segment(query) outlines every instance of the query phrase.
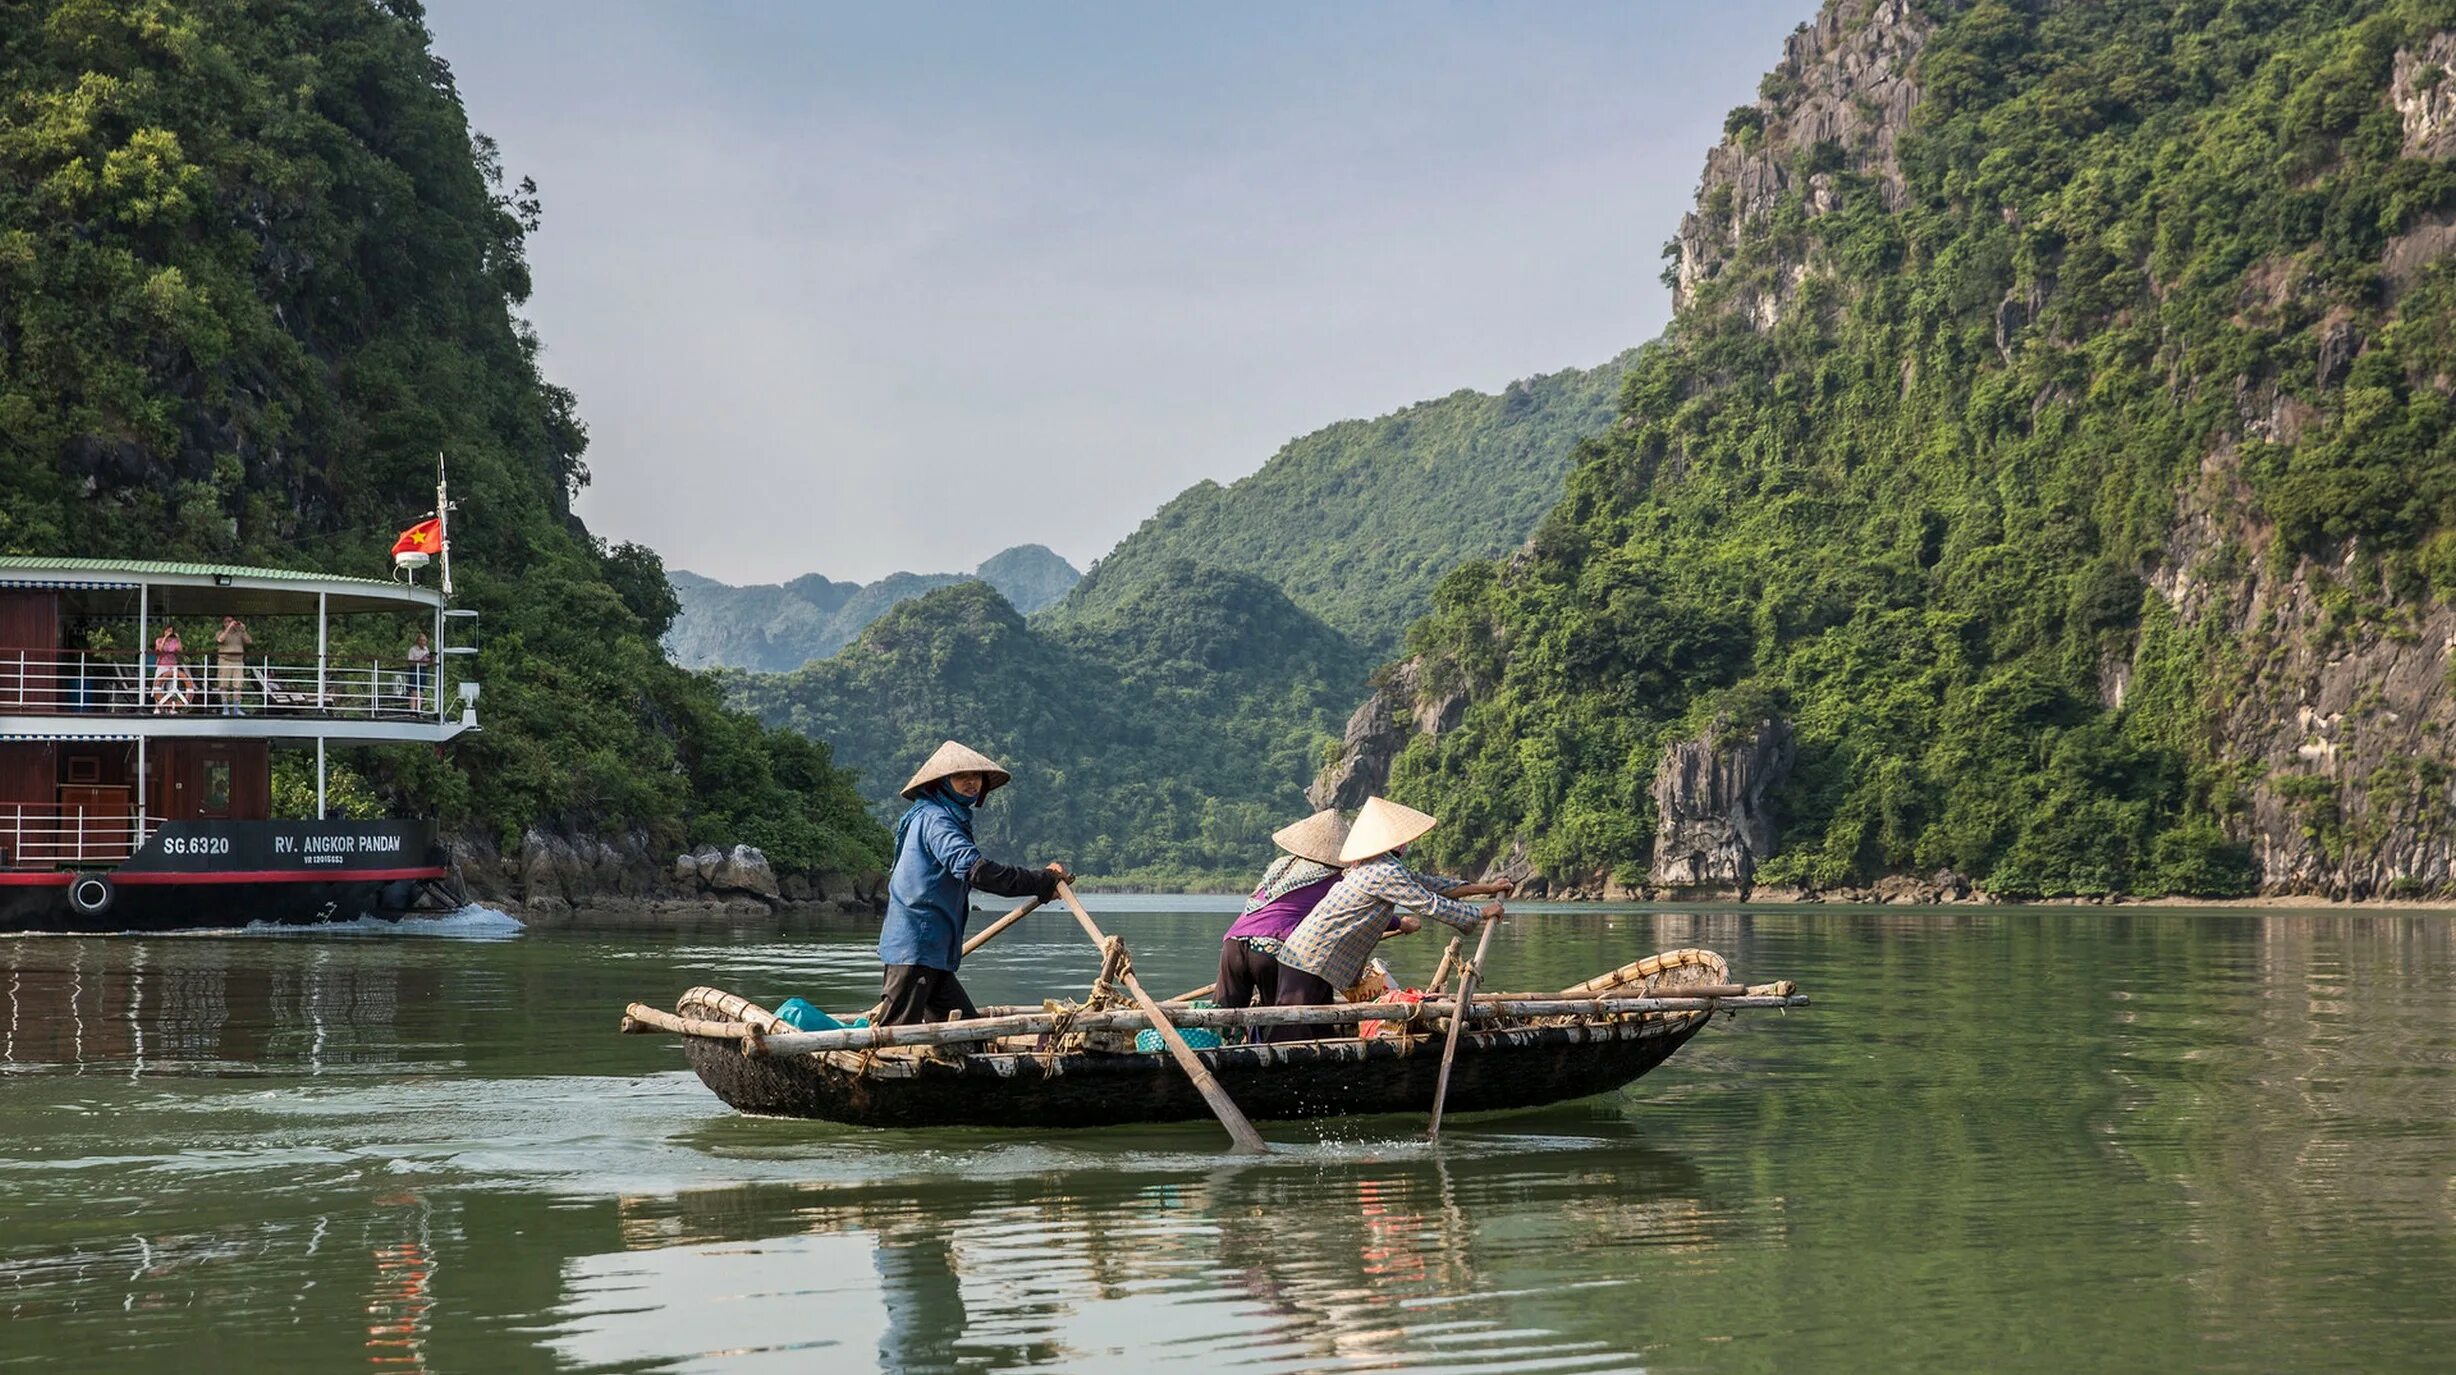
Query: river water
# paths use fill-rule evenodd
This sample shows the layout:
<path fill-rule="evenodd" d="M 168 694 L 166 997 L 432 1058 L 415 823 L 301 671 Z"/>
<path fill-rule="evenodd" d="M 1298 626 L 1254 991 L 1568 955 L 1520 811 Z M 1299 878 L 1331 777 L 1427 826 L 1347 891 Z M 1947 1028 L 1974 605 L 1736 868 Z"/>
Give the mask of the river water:
<path fill-rule="evenodd" d="M 1621 1094 L 1541 1111 L 1453 1118 L 1436 1153 L 1413 1118 L 1264 1126 L 1276 1156 L 1232 1161 L 1209 1124 L 1079 1133 L 879 1132 L 736 1116 L 699 1086 L 669 1039 L 614 1035 L 619 1009 L 703 982 L 850 1011 L 875 997 L 874 924 L 851 919 L 657 933 L 530 932 L 480 912 L 409 932 L 0 942 L 0 1369 L 85 1370 L 1143 1370 L 1179 1360 L 1246 1370 L 1680 1371 L 2070 1369 L 2448 1370 L 2456 1349 L 2456 918 L 2209 911 L 1804 908 L 1761 911 L 1536 910 L 1503 928 L 1490 963 L 1494 988 L 1553 989 L 1656 949 L 1708 945 L 1748 981 L 1795 978 L 1817 1006 L 1721 1021 Z M 1095 899 L 1156 991 L 1208 978 L 1224 905 L 1204 898 Z M 1096 961 L 1071 921 L 1029 919 L 966 966 L 982 1002 L 1081 993 Z M 1393 945 L 1401 974 L 1422 978 L 1439 948 L 1425 936 Z"/>

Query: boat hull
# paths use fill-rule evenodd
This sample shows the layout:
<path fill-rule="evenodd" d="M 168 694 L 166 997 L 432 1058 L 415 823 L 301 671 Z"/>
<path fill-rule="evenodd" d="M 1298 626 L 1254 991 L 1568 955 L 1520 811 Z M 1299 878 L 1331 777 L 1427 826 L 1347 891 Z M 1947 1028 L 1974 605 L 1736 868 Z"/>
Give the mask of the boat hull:
<path fill-rule="evenodd" d="M 734 1041 L 686 1036 L 686 1057 L 703 1082 L 732 1107 L 745 1112 L 877 1127 L 1096 1127 L 1209 1118 L 1210 1110 L 1180 1068 L 1165 1054 L 982 1054 L 869 1060 L 848 1051 L 815 1056 L 749 1056 Z M 1700 1029 L 1709 1018 L 1696 1014 L 1470 1032 L 1461 1037 L 1445 1112 L 1528 1108 L 1611 1092 L 1652 1071 Z M 1345 1038 L 1197 1051 L 1244 1113 L 1257 1120 L 1429 1112 L 1441 1058 L 1441 1039 L 1418 1036 L 1367 1041 Z M 722 1018 L 726 1009 L 684 1005 L 682 1015 Z"/>
<path fill-rule="evenodd" d="M 456 906 L 454 875 L 427 822 L 207 821 L 166 824 L 123 864 L 47 870 L 0 871 L 0 932 L 82 934 L 144 933 L 243 927 L 252 924 L 300 925 L 397 918 Z M 105 887 L 78 889 L 80 880 L 103 879 Z M 98 908 L 91 899 L 98 890 L 108 897 Z"/>

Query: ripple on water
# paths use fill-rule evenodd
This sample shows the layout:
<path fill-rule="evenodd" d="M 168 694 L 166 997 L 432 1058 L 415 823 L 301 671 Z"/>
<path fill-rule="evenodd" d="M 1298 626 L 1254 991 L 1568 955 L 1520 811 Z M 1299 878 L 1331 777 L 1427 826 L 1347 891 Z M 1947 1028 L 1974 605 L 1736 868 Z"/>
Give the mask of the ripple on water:
<path fill-rule="evenodd" d="M 1972 1369 L 2017 1364 L 2183 1369 L 2259 1366 L 2438 1369 L 2455 1334 L 2456 1202 L 2444 1124 L 2456 1114 L 2456 961 L 2445 922 L 1889 909 L 1878 913 L 1550 914 L 1510 932 L 1503 957 L 1528 987 L 1555 987 L 1649 949 L 1708 943 L 1753 977 L 1794 976 L 1820 998 L 1813 1012 L 1721 1022 L 1628 1094 L 1534 1113 L 1459 1119 L 1436 1152 L 1410 1118 L 1263 1126 L 1277 1154 L 1234 1161 L 1206 1123 L 1080 1133 L 878 1132 L 732 1115 L 703 1090 L 668 1042 L 610 1034 L 619 1007 L 712 979 L 767 998 L 798 990 L 831 1005 L 875 995 L 870 931 L 853 921 L 799 930 L 465 939 L 22 941 L 0 946 L 0 1367 L 32 1355 L 58 1371 L 188 1366 L 530 1368 L 1140 1370 L 1181 1361 L 1259 1370 Z M 1082 942 L 1021 929 L 972 970 L 984 1001 L 1079 985 L 1092 963 Z M 1128 919 L 1147 976 L 1194 983 L 1216 952 L 1217 914 L 1157 910 Z"/>

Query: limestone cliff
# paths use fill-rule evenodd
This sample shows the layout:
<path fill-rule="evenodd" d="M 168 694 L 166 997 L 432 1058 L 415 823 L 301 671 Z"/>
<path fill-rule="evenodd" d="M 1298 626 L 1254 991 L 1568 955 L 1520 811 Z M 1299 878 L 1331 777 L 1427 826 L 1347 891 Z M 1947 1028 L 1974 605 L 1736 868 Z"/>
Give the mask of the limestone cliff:
<path fill-rule="evenodd" d="M 1630 375 L 1621 421 L 1590 444 L 1559 505 L 1517 560 L 1452 577 L 1314 795 L 1344 805 L 1377 787 L 1446 817 L 1428 848 L 1446 865 L 1526 866 L 1570 891 L 1783 889 L 1885 900 L 2261 893 L 2349 898 L 2456 895 L 2456 235 L 2456 37 L 2419 6 L 2280 0 L 2270 24 L 2224 29 L 2160 7 L 1828 0 L 1708 155 L 1696 206 L 1666 249 L 1676 319 Z"/>
<path fill-rule="evenodd" d="M 1721 721 L 1697 739 L 1677 741 L 1666 749 L 1655 770 L 1652 795 L 1657 815 L 1651 882 L 1667 888 L 1732 890 L 1745 897 L 1753 886 L 1758 859 L 1776 853 L 1777 839 L 1770 794 L 1787 780 L 1795 752 L 1793 732 L 1786 722 L 1766 720 L 1739 727 Z"/>
<path fill-rule="evenodd" d="M 1907 0 L 1838 0 L 1789 37 L 1783 58 L 1761 85 L 1758 101 L 1734 109 L 1726 119 L 1726 138 L 1708 153 L 1695 208 L 1685 216 L 1667 254 L 1677 259 L 1668 274 L 1677 311 L 1698 303 L 1703 286 L 1721 279 L 1749 245 L 1774 237 L 1773 213 L 1793 189 L 1804 190 L 1803 207 L 1811 219 L 1842 209 L 1844 193 L 1836 173 L 1847 169 L 1872 176 L 1889 209 L 1898 208 L 1905 186 L 1895 152 L 1920 98 L 1911 68 L 1933 25 Z M 1724 305 L 1762 330 L 1773 327 L 1815 264 L 1809 251 L 1763 253 L 1744 279 L 1728 282 Z"/>

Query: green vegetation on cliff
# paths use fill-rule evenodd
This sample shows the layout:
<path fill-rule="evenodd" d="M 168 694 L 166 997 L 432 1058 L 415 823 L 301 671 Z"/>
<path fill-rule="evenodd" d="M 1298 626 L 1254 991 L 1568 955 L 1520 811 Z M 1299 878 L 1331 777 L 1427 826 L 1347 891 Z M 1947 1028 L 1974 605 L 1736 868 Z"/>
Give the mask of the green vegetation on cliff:
<path fill-rule="evenodd" d="M 1670 249 L 1688 295 L 1664 344 L 1637 361 L 1622 409 L 1628 419 L 1582 453 L 1525 566 L 1454 572 L 1410 638 L 1437 690 L 1466 689 L 1471 701 L 1457 730 L 1415 740 L 1394 771 L 1394 791 L 1450 820 L 1433 838 L 1450 863 L 1496 857 L 1521 837 L 1551 874 L 1642 873 L 1655 820 L 1648 786 L 1664 745 L 1717 716 L 1784 714 L 1801 746 L 1791 782 L 1778 793 L 1784 849 L 1758 880 L 1829 886 L 1949 866 L 2007 894 L 2239 893 L 2253 882 L 2242 822 L 2257 765 L 2246 765 L 2218 737 L 2228 698 L 2261 651 L 2218 615 L 2192 615 L 2179 575 L 2232 588 L 2263 572 L 2327 580 L 2347 626 L 2366 619 L 2387 628 L 2456 593 L 2456 270 L 2428 259 L 2456 207 L 2455 172 L 2390 96 L 2401 55 L 2456 26 L 2445 0 L 2108 0 L 2099 4 L 1841 5 L 1840 41 L 1917 45 L 1918 104 L 1890 161 L 1874 137 L 1811 140 L 1799 115 L 1865 120 L 1875 97 L 1787 64 L 1735 113 L 1685 240 Z M 2414 63 L 2410 82 L 2426 106 L 2447 76 L 2444 59 Z M 2213 509 L 2185 513 L 2184 493 L 2217 492 Z"/>
<path fill-rule="evenodd" d="M 1187 559 L 1254 575 L 1278 587 L 1300 608 L 1377 651 L 1395 648 L 1406 625 L 1429 607 L 1430 592 L 1442 575 L 1466 560 L 1502 555 L 1521 543 L 1557 497 L 1575 442 L 1609 424 L 1619 385 L 1639 351 L 1633 350 L 1597 368 L 1565 370 L 1514 382 L 1497 395 L 1464 390 L 1371 420 L 1347 420 L 1292 441 L 1258 471 L 1225 487 L 1206 480 L 1180 494 L 1113 550 L 1050 615 L 1057 624 L 1110 615 L 1160 570 Z"/>
<path fill-rule="evenodd" d="M 1516 548 L 1554 497 L 1576 438 L 1604 425 L 1634 352 L 1602 367 L 1526 379 L 1495 395 L 1464 391 L 1372 421 L 1347 421 L 1292 442 L 1257 473 L 1224 489 L 1206 482 L 1175 499 L 1029 626 L 980 585 L 941 588 L 897 606 L 836 656 L 782 676 L 728 675 L 733 700 L 832 745 L 885 815 L 909 766 L 950 734 L 1004 759 L 1024 783 L 988 811 L 983 835 L 1030 856 L 1065 858 L 1106 883 L 1242 885 L 1269 856 L 1268 834 L 1307 809 L 1302 793 L 1362 693 L 1364 670 L 1423 608 L 1434 581 L 1463 561 Z M 685 602 L 736 594 L 740 627 L 766 617 L 763 646 L 709 658 L 751 664 L 772 645 L 797 655 L 818 615 L 786 604 L 823 595 L 803 585 L 711 592 L 676 575 Z M 1006 589 L 1016 570 L 999 567 L 1026 549 L 984 564 L 978 576 Z"/>
<path fill-rule="evenodd" d="M 656 644 L 677 608 L 654 553 L 594 540 L 568 509 L 587 476 L 574 398 L 539 377 L 537 340 L 512 312 L 530 291 L 523 242 L 538 212 L 533 186 L 505 187 L 491 145 L 470 132 L 447 68 L 432 55 L 415 0 L 208 0 L 192 4 L 63 1 L 0 7 L 0 492 L 0 552 L 194 558 L 365 573 L 383 569 L 391 536 L 431 505 L 436 455 L 448 455 L 462 512 L 454 531 L 462 603 L 481 610 L 486 728 L 443 761 L 411 749 L 383 753 L 369 780 L 387 800 L 510 839 L 536 821 L 644 831 L 660 843 L 751 841 L 788 869 L 846 869 L 877 863 L 886 841 L 824 749 L 724 709 L 715 685 L 667 665 Z"/>
<path fill-rule="evenodd" d="M 1105 881 L 1137 880 L 1160 885 L 1245 883 L 1268 851 L 1268 834 L 1304 810 L 1302 791 L 1361 690 L 1367 657 L 1260 579 L 1180 561 L 1160 569 L 1110 614 L 1054 628 L 1031 626 L 986 584 L 966 581 L 894 606 L 841 655 L 782 675 L 731 674 L 734 696 L 773 724 L 831 741 L 884 815 L 901 807 L 893 792 L 943 738 L 956 737 L 1009 765 L 1017 780 L 984 810 L 983 843 L 1017 862 L 1062 859 Z"/>

